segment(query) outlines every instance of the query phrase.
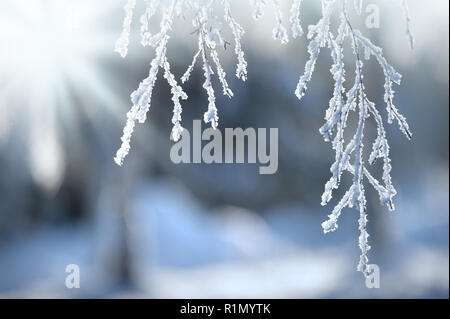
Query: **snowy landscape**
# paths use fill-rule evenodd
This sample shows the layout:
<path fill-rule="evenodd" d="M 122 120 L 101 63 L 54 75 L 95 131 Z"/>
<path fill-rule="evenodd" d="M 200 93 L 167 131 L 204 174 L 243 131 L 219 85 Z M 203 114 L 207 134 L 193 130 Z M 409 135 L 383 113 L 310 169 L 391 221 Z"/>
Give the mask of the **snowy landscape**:
<path fill-rule="evenodd" d="M 449 298 L 448 45 L 448 1 L 374 1 L 375 8 L 365 1 L 274 0 L 270 1 L 101 1 L 46 1 L 6 0 L 0 14 L 0 298 Z M 212 128 L 224 133 L 226 128 L 277 128 L 277 169 L 271 174 L 258 174 L 262 164 L 246 160 L 241 163 L 172 162 L 171 148 L 187 130 L 193 133 L 195 120 L 202 120 L 203 129 Z M 66 288 L 66 266 L 72 264 L 80 266 L 80 288 Z M 369 263 L 380 268 L 380 288 L 366 288 Z M 379 11 L 379 22 L 372 17 Z"/>

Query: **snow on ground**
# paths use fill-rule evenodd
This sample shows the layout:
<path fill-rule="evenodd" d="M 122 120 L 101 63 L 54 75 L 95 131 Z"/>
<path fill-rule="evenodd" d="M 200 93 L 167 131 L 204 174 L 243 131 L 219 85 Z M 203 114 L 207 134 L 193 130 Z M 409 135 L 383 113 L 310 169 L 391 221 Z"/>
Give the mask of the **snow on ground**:
<path fill-rule="evenodd" d="M 346 227 L 344 218 L 336 237 L 327 237 L 321 233 L 319 222 L 326 214 L 316 214 L 298 203 L 269 209 L 261 214 L 235 207 L 225 207 L 215 211 L 198 202 L 178 181 L 163 179 L 141 184 L 136 187 L 126 219 L 131 256 L 132 284 L 116 282 L 108 262 L 115 259 L 104 258 L 104 250 L 116 248 L 117 221 L 113 214 L 99 213 L 102 218 L 97 223 L 74 227 L 45 228 L 4 245 L 0 250 L 0 297 L 116 297 L 185 298 L 265 298 L 376 297 L 448 297 L 448 233 L 448 217 L 436 222 L 436 218 L 420 219 L 430 202 L 423 198 L 416 198 L 413 206 L 406 201 L 398 206 L 407 207 L 409 212 L 395 215 L 394 227 L 403 227 L 394 234 L 400 242 L 392 246 L 394 260 L 382 261 L 381 289 L 367 289 L 364 285 L 364 277 L 354 270 L 358 249 L 345 233 L 353 226 Z M 81 266 L 81 289 L 65 289 L 65 266 L 71 262 Z M 444 191 L 434 196 L 431 206 L 442 211 L 448 203 L 448 194 Z M 443 236 L 421 239 L 421 231 L 429 232 L 431 226 Z M 111 207 L 99 205 L 100 210 L 114 209 Z"/>

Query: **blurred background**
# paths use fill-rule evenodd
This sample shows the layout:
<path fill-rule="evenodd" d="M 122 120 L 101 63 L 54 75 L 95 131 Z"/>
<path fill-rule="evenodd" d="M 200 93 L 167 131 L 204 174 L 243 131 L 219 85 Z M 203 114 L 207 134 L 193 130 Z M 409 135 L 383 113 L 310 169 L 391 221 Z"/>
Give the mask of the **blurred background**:
<path fill-rule="evenodd" d="M 380 29 L 367 29 L 364 23 L 366 15 L 352 17 L 354 25 L 383 49 L 386 57 L 403 76 L 402 86 L 396 87 L 396 105 L 407 118 L 415 137 L 409 143 L 395 125 L 387 125 L 397 195 L 395 202 L 397 209 L 393 214 L 380 206 L 377 194 L 367 186 L 370 242 L 373 248 L 368 257 L 381 268 L 381 288 L 366 289 L 363 275 L 355 270 L 359 255 L 356 210 L 345 209 L 337 231 L 324 236 L 321 226 L 345 188 L 337 192 L 334 200 L 325 208 L 319 202 L 335 154 L 318 132 L 333 88 L 329 52 L 324 49 L 305 98 L 299 102 L 293 92 L 308 56 L 304 37 L 282 45 L 270 37 L 275 18 L 269 8 L 261 21 L 253 22 L 249 3 L 233 1 L 234 14 L 246 31 L 242 44 L 249 64 L 246 84 L 234 77 L 235 59 L 233 50 L 220 52 L 234 96 L 231 100 L 220 95 L 219 82 L 215 83 L 221 127 L 279 128 L 279 167 L 276 175 L 258 175 L 258 164 L 173 164 L 169 158 L 172 106 L 168 84 L 160 77 L 156 85 L 147 122 L 136 127 L 131 150 L 122 169 L 113 162 L 130 104 L 129 95 L 147 75 L 154 50 L 140 47 L 138 19 L 144 10 L 144 1 L 137 2 L 128 58 L 123 60 L 112 50 L 121 30 L 125 0 L 94 1 L 80 0 L 2 0 L 0 7 L 0 298 L 50 298 L 104 297 L 109 298 L 324 298 L 449 298 L 449 240 L 448 101 L 449 83 L 448 0 L 410 1 L 411 27 L 417 41 L 414 51 L 409 48 L 400 1 L 374 1 L 380 8 Z M 196 51 L 197 42 L 189 21 L 177 21 L 167 50 L 174 74 L 181 77 Z M 200 119 L 208 105 L 199 64 L 184 88 L 190 98 L 183 103 L 183 125 L 191 131 L 193 119 Z M 383 75 L 375 60 L 365 63 L 365 79 L 369 97 L 377 103 L 385 120 Z M 302 17 L 304 29 L 321 18 L 319 1 L 303 1 Z M 65 288 L 67 264 L 80 265 L 80 289 Z M 353 80 L 353 58 L 347 53 L 348 86 Z M 158 30 L 159 14 L 151 21 L 151 30 Z M 289 17 L 288 5 L 282 0 L 284 16 Z"/>

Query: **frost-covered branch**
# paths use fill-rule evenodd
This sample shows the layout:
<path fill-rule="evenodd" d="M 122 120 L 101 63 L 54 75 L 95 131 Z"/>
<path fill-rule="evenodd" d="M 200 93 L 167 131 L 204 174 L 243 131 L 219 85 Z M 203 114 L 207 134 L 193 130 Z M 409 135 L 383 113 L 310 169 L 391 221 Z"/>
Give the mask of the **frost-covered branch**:
<path fill-rule="evenodd" d="M 384 75 L 384 101 L 387 113 L 387 123 L 397 122 L 401 131 L 409 139 L 413 138 L 407 122 L 394 104 L 394 85 L 400 85 L 401 76 L 386 59 L 381 48 L 375 45 L 358 30 L 353 28 L 347 9 L 347 0 L 320 0 L 322 8 L 320 20 L 315 24 L 308 26 L 307 38 L 309 42 L 307 49 L 309 56 L 302 74 L 299 78 L 295 91 L 297 98 L 302 99 L 312 78 L 319 55 L 324 51 L 330 51 L 332 63 L 330 71 L 334 82 L 333 89 L 324 117 L 325 121 L 319 131 L 326 142 L 330 142 L 335 153 L 333 162 L 330 168 L 331 176 L 325 185 L 321 200 L 321 205 L 327 205 L 332 199 L 334 191 L 339 188 L 343 174 L 350 174 L 353 180 L 322 226 L 325 233 L 336 230 L 338 226 L 338 220 L 344 208 L 348 207 L 357 209 L 359 213 L 358 226 L 360 232 L 358 242 L 361 253 L 357 269 L 367 275 L 369 245 L 367 229 L 368 218 L 366 206 L 366 180 L 378 194 L 381 204 L 387 206 L 390 211 L 395 209 L 393 199 L 397 193 L 392 183 L 390 152 L 383 116 L 377 107 L 367 96 L 364 81 L 364 61 L 375 57 Z M 230 43 L 223 38 L 223 26 L 228 27 L 234 38 L 234 52 L 237 59 L 235 75 L 244 82 L 247 78 L 247 63 L 241 42 L 245 31 L 232 15 L 231 0 L 145 0 L 147 7 L 140 19 L 141 45 L 154 47 L 154 57 L 150 64 L 149 75 L 131 95 L 132 106 L 127 115 L 127 120 L 123 131 L 122 144 L 115 157 L 116 164 L 121 165 L 130 148 L 130 142 L 136 121 L 144 123 L 151 104 L 152 93 L 160 67 L 165 72 L 163 76 L 171 88 L 173 108 L 171 139 L 177 141 L 181 136 L 183 129 L 181 122 L 182 106 L 180 101 L 188 98 L 172 73 L 167 55 L 167 47 L 174 20 L 180 17 L 191 20 L 197 38 L 198 48 L 185 72 L 180 79 L 182 83 L 187 82 L 197 64 L 201 63 L 204 78 L 203 87 L 207 95 L 208 105 L 203 117 L 215 130 L 218 126 L 219 116 L 212 79 L 217 74 L 223 94 L 231 98 L 234 94 L 228 84 L 227 75 L 220 60 L 220 48 L 226 49 Z M 254 18 L 258 20 L 269 6 L 272 10 L 276 20 L 271 36 L 285 44 L 289 41 L 288 33 L 283 24 L 283 13 L 279 0 L 251 0 Z M 124 8 L 125 14 L 122 33 L 116 44 L 116 50 L 123 57 L 127 52 L 135 0 L 129 0 Z M 303 0 L 292 0 L 289 19 L 293 39 L 303 35 L 300 16 Z M 343 47 L 348 42 L 352 49 L 351 65 L 354 65 L 354 76 L 347 91 L 344 84 L 348 80 Z M 372 120 L 376 127 L 376 135 L 369 152 L 365 146 L 365 129 L 367 120 Z M 406 0 L 401 0 L 407 27 L 407 33 L 411 47 L 415 44 L 410 28 L 410 18 Z M 149 30 L 149 22 L 156 14 L 159 9 L 162 13 L 159 32 L 151 34 Z M 357 112 L 356 130 L 348 135 L 346 131 L 350 112 Z M 377 160 L 382 161 L 380 178 L 370 171 Z M 362 14 L 363 0 L 353 0 L 352 7 L 358 14 Z M 335 13 L 339 22 L 335 31 L 333 25 Z M 345 136 L 351 136 L 347 142 Z"/>
<path fill-rule="evenodd" d="M 345 0 L 341 2 L 342 6 L 340 14 L 341 21 L 335 38 L 330 29 L 330 16 L 334 5 L 340 1 L 323 1 L 322 17 L 318 24 L 309 27 L 308 39 L 311 39 L 309 46 L 310 58 L 306 65 L 304 74 L 300 79 L 296 92 L 299 98 L 303 97 L 306 90 L 306 85 L 311 78 L 317 58 L 321 48 L 329 47 L 333 63 L 331 71 L 334 81 L 334 88 L 325 117 L 325 123 L 319 130 L 326 141 L 332 141 L 332 146 L 335 152 L 335 159 L 330 169 L 332 175 L 326 184 L 322 199 L 322 205 L 326 205 L 332 198 L 333 191 L 339 187 L 341 176 L 345 171 L 353 175 L 353 183 L 334 208 L 327 221 L 321 223 L 325 233 L 336 230 L 338 226 L 338 219 L 344 207 L 354 207 L 361 213 L 358 221 L 360 234 L 359 243 L 361 254 L 357 269 L 367 275 L 368 254 L 370 247 L 368 240 L 366 201 L 364 183 L 365 177 L 378 193 L 382 205 L 388 205 L 389 210 L 394 210 L 393 198 L 397 193 L 392 183 L 391 172 L 392 168 L 389 154 L 390 150 L 382 117 L 373 102 L 369 101 L 365 91 L 363 76 L 363 62 L 359 51 L 364 51 L 365 60 L 374 55 L 382 69 L 385 77 L 385 94 L 384 99 L 386 103 L 389 123 L 395 118 L 398 122 L 401 130 L 408 138 L 412 136 L 405 118 L 401 115 L 393 104 L 394 92 L 392 88 L 393 83 L 400 84 L 401 76 L 387 61 L 383 55 L 382 50 L 362 35 L 360 31 L 353 29 L 348 17 Z M 344 97 L 345 90 L 343 84 L 345 80 L 343 45 L 346 38 L 350 38 L 355 64 L 355 78 L 354 83 Z M 364 155 L 364 131 L 366 120 L 372 116 L 377 127 L 377 133 L 367 164 Z M 359 117 L 357 127 L 352 138 L 346 145 L 344 139 L 344 130 L 347 126 L 348 113 L 358 109 Z M 383 161 L 381 182 L 374 178 L 368 169 L 380 157 Z M 361 2 L 355 1 L 355 7 L 358 12 Z"/>
<path fill-rule="evenodd" d="M 155 48 L 155 56 L 151 62 L 150 66 L 149 76 L 140 83 L 138 88 L 131 94 L 132 108 L 127 114 L 127 122 L 123 131 L 122 144 L 118 151 L 114 159 L 117 164 L 121 166 L 130 149 L 130 141 L 136 122 L 145 123 L 147 113 L 150 108 L 153 89 L 156 81 L 159 68 L 163 68 L 165 72 L 164 76 L 167 80 L 172 89 L 174 105 L 174 128 L 172 132 L 172 137 L 179 136 L 178 131 L 182 130 L 180 125 L 181 115 L 181 106 L 179 102 L 180 97 L 186 100 L 187 96 L 177 84 L 175 79 L 170 72 L 170 66 L 166 57 L 166 49 L 167 43 L 170 37 L 169 33 L 171 29 L 176 1 L 173 0 L 168 8 L 165 9 L 160 25 L 161 31 L 156 35 L 150 41 Z"/>
<path fill-rule="evenodd" d="M 199 48 L 186 72 L 180 79 L 182 83 L 188 81 L 199 56 L 202 58 L 205 81 L 203 85 L 207 93 L 208 99 L 208 107 L 203 120 L 214 128 L 218 128 L 218 112 L 215 102 L 215 94 L 212 84 L 211 77 L 216 73 L 222 86 L 223 94 L 231 98 L 233 93 L 228 84 L 226 77 L 226 73 L 221 64 L 219 56 L 218 48 L 225 47 L 229 43 L 222 38 L 222 24 L 216 13 L 216 1 L 212 0 L 146 0 L 146 9 L 140 20 L 141 45 L 154 47 L 155 56 L 150 64 L 149 76 L 140 83 L 138 88 L 131 95 L 132 108 L 127 114 L 127 119 L 122 138 L 122 144 L 116 154 L 115 162 L 121 166 L 130 149 L 131 137 L 135 126 L 135 122 L 144 123 L 151 105 L 152 93 L 160 67 L 164 72 L 164 77 L 171 88 L 172 100 L 174 106 L 172 121 L 173 127 L 170 136 L 172 140 L 176 141 L 180 139 L 183 129 L 181 122 L 182 105 L 179 101 L 187 99 L 187 95 L 183 90 L 170 70 L 170 65 L 166 53 L 174 19 L 191 15 L 192 23 L 198 35 Z M 241 39 L 244 33 L 243 29 L 233 17 L 229 0 L 221 0 L 219 7 L 223 8 L 223 20 L 230 29 L 234 37 L 234 49 L 237 59 L 236 76 L 244 81 L 247 77 L 247 65 L 241 43 Z M 116 45 L 116 50 L 124 57 L 127 53 L 133 13 L 136 4 L 136 0 L 129 0 L 124 8 L 125 16 L 122 33 Z M 149 22 L 159 9 L 163 12 L 159 32 L 152 34 L 149 30 Z M 216 71 L 214 72 L 210 60 L 214 63 Z"/>

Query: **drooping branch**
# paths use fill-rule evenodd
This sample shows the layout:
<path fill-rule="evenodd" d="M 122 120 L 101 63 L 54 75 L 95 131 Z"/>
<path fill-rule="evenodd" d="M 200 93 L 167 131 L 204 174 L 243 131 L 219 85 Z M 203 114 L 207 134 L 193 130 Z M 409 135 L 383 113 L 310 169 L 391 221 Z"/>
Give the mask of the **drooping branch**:
<path fill-rule="evenodd" d="M 401 76 L 387 61 L 381 48 L 375 45 L 358 30 L 353 28 L 347 12 L 347 0 L 321 0 L 322 10 L 318 23 L 308 26 L 307 38 L 309 42 L 307 49 L 309 58 L 295 88 L 295 95 L 300 99 L 306 94 L 307 87 L 312 78 L 319 55 L 323 51 L 329 50 L 332 60 L 331 73 L 335 84 L 325 114 L 325 121 L 319 131 L 326 142 L 330 142 L 335 153 L 334 160 L 330 168 L 331 176 L 325 185 L 321 200 L 321 205 L 327 205 L 332 199 L 334 191 L 339 188 L 343 174 L 351 174 L 352 182 L 322 226 L 325 233 L 336 230 L 338 221 L 343 209 L 349 207 L 359 210 L 358 226 L 360 233 L 358 242 L 361 252 L 357 269 L 366 274 L 370 247 L 368 242 L 365 180 L 369 182 L 378 194 L 382 205 L 387 205 L 390 211 L 395 209 L 393 199 L 397 193 L 393 185 L 391 174 L 390 148 L 382 115 L 374 103 L 370 101 L 366 93 L 363 73 L 364 61 L 374 57 L 378 62 L 384 74 L 384 99 L 389 125 L 395 120 L 408 139 L 413 138 L 407 122 L 394 104 L 394 84 L 400 85 Z M 147 8 L 140 20 L 141 45 L 153 47 L 155 55 L 150 64 L 149 75 L 131 95 L 132 106 L 127 115 L 127 120 L 123 131 L 122 144 L 115 157 L 116 164 L 121 165 L 129 151 L 131 138 L 136 122 L 144 123 L 150 107 L 153 90 L 160 67 L 164 72 L 164 77 L 171 88 L 173 107 L 171 139 L 177 142 L 183 130 L 181 123 L 182 106 L 180 101 L 188 98 L 172 73 L 167 55 L 167 48 L 174 19 L 191 17 L 198 44 L 198 48 L 181 79 L 182 84 L 188 81 L 200 57 L 204 79 L 203 85 L 208 99 L 208 106 L 203 116 L 205 122 L 210 124 L 216 130 L 219 118 L 212 78 L 217 75 L 224 95 L 231 98 L 233 94 L 227 80 L 227 75 L 220 61 L 219 49 L 230 44 L 222 35 L 224 25 L 230 29 L 234 39 L 234 52 L 237 58 L 235 75 L 244 82 L 247 78 L 247 63 L 241 42 L 245 31 L 232 15 L 230 0 L 146 0 Z M 254 8 L 253 17 L 259 19 L 268 5 L 272 8 L 275 19 L 272 37 L 284 44 L 289 41 L 288 33 L 283 24 L 283 15 L 279 0 L 250 0 Z M 129 0 L 124 8 L 125 14 L 122 33 L 116 44 L 116 50 L 123 57 L 127 53 L 135 0 Z M 302 0 L 293 0 L 290 9 L 290 30 L 294 39 L 303 35 L 300 16 Z M 353 84 L 347 91 L 344 85 L 346 78 L 344 46 L 348 39 L 353 51 L 352 57 L 355 67 Z M 364 145 L 366 121 L 372 117 L 377 129 L 370 154 L 366 157 Z M 350 140 L 346 142 L 344 138 L 350 112 L 358 112 L 358 122 Z M 149 30 L 149 21 L 159 9 L 163 12 L 159 32 L 151 34 Z M 412 48 L 415 40 L 411 33 L 409 12 L 406 0 L 402 0 L 408 38 Z M 378 159 L 382 160 L 382 174 L 379 180 L 369 170 Z M 353 7 L 358 14 L 362 14 L 363 0 L 353 0 Z M 333 14 L 337 11 L 340 22 L 335 32 L 332 26 Z"/>
<path fill-rule="evenodd" d="M 345 207 L 354 207 L 359 210 L 360 216 L 358 221 L 360 234 L 359 243 L 361 254 L 357 269 L 367 275 L 368 253 L 370 247 L 368 243 L 366 201 L 363 179 L 364 175 L 378 193 L 382 205 L 387 204 L 390 210 L 394 210 L 393 198 L 397 193 L 392 183 L 392 179 L 390 174 L 392 169 L 389 154 L 390 150 L 382 118 L 374 103 L 367 98 L 363 78 L 363 63 L 360 53 L 360 46 L 364 50 L 366 59 L 375 56 L 383 70 L 385 77 L 385 100 L 387 104 L 388 116 L 388 122 L 392 122 L 392 116 L 399 120 L 400 128 L 410 139 L 411 135 L 405 119 L 398 112 L 392 103 L 393 98 L 392 81 L 399 85 L 401 77 L 385 59 L 381 50 L 364 37 L 358 30 L 354 30 L 348 17 L 345 0 L 341 12 L 341 23 L 338 29 L 336 39 L 334 39 L 331 31 L 327 39 L 334 63 L 331 69 L 335 83 L 335 88 L 325 117 L 326 123 L 320 128 L 320 132 L 326 141 L 331 141 L 334 134 L 332 145 L 336 153 L 335 160 L 330 169 L 332 176 L 326 184 L 322 199 L 322 205 L 326 205 L 332 198 L 333 189 L 338 189 L 342 173 L 346 171 L 353 175 L 353 183 L 330 214 L 329 219 L 321 224 L 325 233 L 336 230 L 338 218 Z M 344 102 L 343 97 L 344 90 L 343 85 L 345 74 L 342 49 L 343 42 L 346 36 L 350 36 L 355 62 L 355 83 L 346 95 L 348 101 Z M 372 116 L 377 127 L 377 133 L 367 165 L 364 155 L 364 129 L 366 120 Z M 359 108 L 359 118 L 356 131 L 351 140 L 344 147 L 344 130 L 346 126 L 349 111 L 353 111 Z M 369 171 L 367 166 L 373 164 L 377 158 L 383 158 L 382 175 L 383 186 Z M 352 154 L 354 159 L 352 164 L 349 162 Z"/>

